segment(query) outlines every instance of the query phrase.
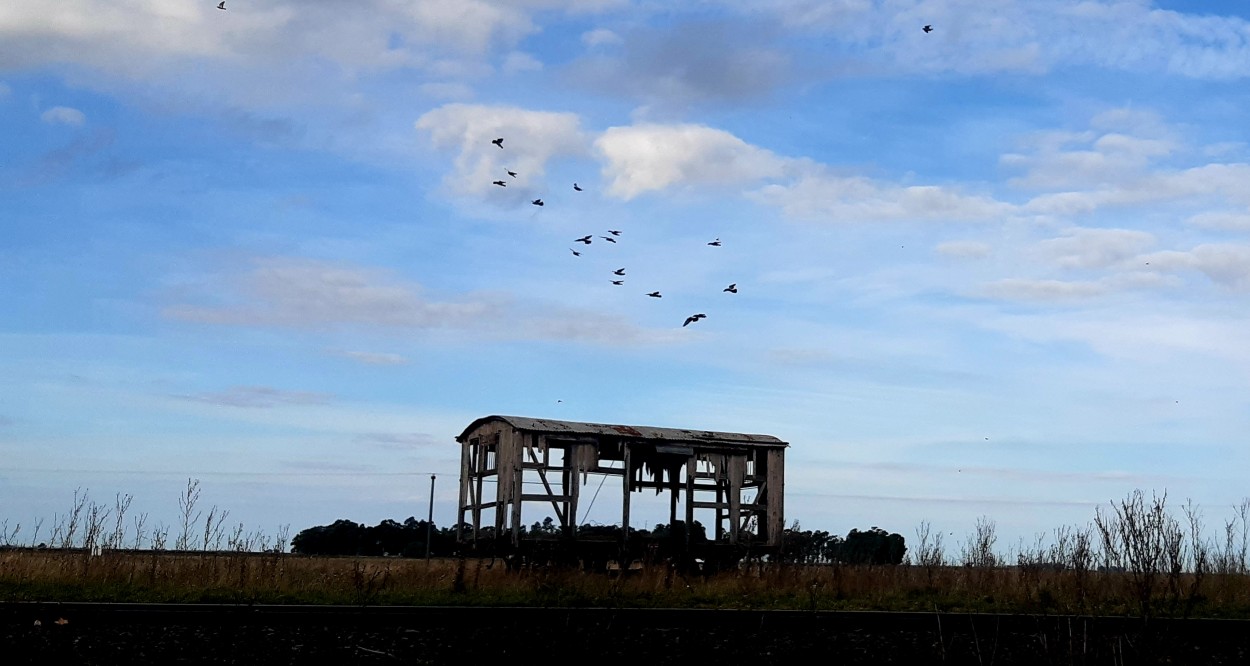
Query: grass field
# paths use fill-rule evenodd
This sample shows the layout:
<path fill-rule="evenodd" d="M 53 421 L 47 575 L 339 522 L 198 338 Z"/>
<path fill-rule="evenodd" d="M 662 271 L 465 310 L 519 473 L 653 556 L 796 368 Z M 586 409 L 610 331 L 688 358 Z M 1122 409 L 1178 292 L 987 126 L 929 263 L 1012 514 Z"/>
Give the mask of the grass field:
<path fill-rule="evenodd" d="M 285 554 L 136 552 L 106 551 L 94 556 L 86 552 L 10 549 L 0 552 L 0 601 L 220 602 L 245 603 L 581 606 L 698 608 L 955 611 L 1250 618 L 1250 577 L 1243 574 L 1156 576 L 1145 589 L 1142 577 L 1131 573 L 1065 570 L 1050 567 L 880 566 L 763 564 L 711 575 L 682 574 L 661 563 L 622 577 L 571 570 L 533 569 L 508 572 L 501 561 L 484 560 L 317 557 Z"/>

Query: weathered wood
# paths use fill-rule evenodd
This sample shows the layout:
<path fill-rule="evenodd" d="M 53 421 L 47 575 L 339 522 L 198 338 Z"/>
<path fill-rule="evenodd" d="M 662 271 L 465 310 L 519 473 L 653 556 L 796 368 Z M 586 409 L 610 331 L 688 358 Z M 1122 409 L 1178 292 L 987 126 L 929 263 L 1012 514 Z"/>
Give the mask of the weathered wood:
<path fill-rule="evenodd" d="M 566 536 L 576 537 L 581 487 L 591 474 L 621 478 L 621 534 L 628 537 L 632 519 L 633 492 L 656 490 L 669 493 L 669 524 L 679 520 L 678 506 L 685 495 L 684 519 L 692 532 L 696 511 L 710 511 L 713 537 L 739 544 L 748 532 L 754 543 L 778 547 L 783 528 L 784 442 L 765 436 L 548 421 L 518 417 L 487 417 L 476 422 L 457 439 L 461 444 L 461 474 L 457 511 L 457 539 L 481 538 L 484 518 L 494 524 L 494 536 L 502 537 L 506 529 L 514 544 L 520 545 L 525 502 L 549 503 Z M 544 491 L 524 492 L 528 469 L 535 472 Z"/>
<path fill-rule="evenodd" d="M 633 471 L 631 468 L 631 455 L 629 445 L 625 443 L 623 453 L 624 465 L 623 488 L 622 521 L 622 538 L 628 542 L 628 538 L 630 519 L 630 507 L 631 487 L 633 480 Z"/>
<path fill-rule="evenodd" d="M 739 528 L 741 517 L 740 508 L 743 478 L 745 474 L 745 456 L 736 454 L 728 456 L 728 506 L 729 530 L 729 542 L 736 545 L 739 541 Z"/>
<path fill-rule="evenodd" d="M 535 468 L 538 472 L 541 481 L 549 496 L 554 497 L 555 493 L 548 481 L 546 475 L 547 465 L 547 461 L 538 461 L 537 457 L 532 447 L 527 447 L 528 454 L 534 463 L 540 465 L 540 467 Z M 565 515 L 564 508 L 553 498 L 551 503 L 562 525 L 565 521 Z M 526 500 L 527 495 L 522 495 L 522 502 Z M 544 449 L 544 457 L 547 457 L 547 451 Z M 529 496 L 541 498 L 543 496 Z M 560 501 L 567 501 L 567 499 L 563 499 Z"/>
<path fill-rule="evenodd" d="M 569 495 L 560 495 L 533 493 L 521 494 L 522 501 L 531 501 L 544 502 L 551 501 L 553 504 L 557 502 L 565 502 L 569 501 L 570 497 Z M 561 515 L 564 515 L 561 510 Z"/>
<path fill-rule="evenodd" d="M 577 462 L 580 458 L 579 447 L 588 445 L 573 443 L 567 445 L 565 449 L 564 462 L 566 468 L 565 477 L 565 487 L 569 497 L 567 505 L 567 515 L 568 519 L 565 525 L 565 535 L 570 538 L 576 537 L 578 508 L 581 482 L 581 475 L 577 467 Z"/>

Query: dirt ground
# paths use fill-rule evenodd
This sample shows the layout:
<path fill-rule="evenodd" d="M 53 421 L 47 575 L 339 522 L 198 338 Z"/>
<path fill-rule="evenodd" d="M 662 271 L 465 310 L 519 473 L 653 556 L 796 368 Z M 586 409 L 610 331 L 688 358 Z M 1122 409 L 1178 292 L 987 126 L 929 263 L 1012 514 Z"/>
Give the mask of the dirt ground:
<path fill-rule="evenodd" d="M 469 664 L 510 657 L 522 662 L 565 663 L 580 662 L 662 664 L 763 664 L 805 662 L 815 657 L 827 664 L 1246 664 L 1250 658 L 1250 623 L 1237 621 L 1155 621 L 1053 617 L 894 613 L 817 613 L 794 611 L 621 610 L 602 609 L 200 607 L 12 604 L 0 607 L 0 645 L 7 646 L 5 664 L 396 664 Z"/>

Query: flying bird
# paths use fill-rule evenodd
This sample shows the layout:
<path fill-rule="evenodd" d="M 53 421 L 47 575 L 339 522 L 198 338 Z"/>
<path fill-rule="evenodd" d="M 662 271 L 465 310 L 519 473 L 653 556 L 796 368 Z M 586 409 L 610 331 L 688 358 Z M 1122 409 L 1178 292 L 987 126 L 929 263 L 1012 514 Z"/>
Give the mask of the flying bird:
<path fill-rule="evenodd" d="M 624 276 L 625 274 L 625 268 L 621 268 L 616 270 L 612 273 L 618 276 Z"/>
<path fill-rule="evenodd" d="M 610 236 L 601 236 L 599 237 L 606 241 L 613 243 L 617 243 L 616 239 Z"/>
<path fill-rule="evenodd" d="M 502 138 L 497 138 L 493 140 L 490 142 L 497 146 L 501 149 L 503 148 L 503 143 L 504 139 L 501 137 Z"/>
<path fill-rule="evenodd" d="M 513 171 L 509 170 L 505 170 L 507 174 L 508 175 L 513 178 L 517 177 L 517 173 Z"/>
<path fill-rule="evenodd" d="M 506 187 L 506 185 L 505 181 L 499 180 L 495 180 L 497 181 L 493 181 L 493 184 L 498 186 L 505 187 Z"/>
<path fill-rule="evenodd" d="M 573 189 L 579 192 L 584 190 L 576 183 L 573 184 Z"/>
<path fill-rule="evenodd" d="M 571 248 L 570 249 L 570 250 L 574 256 L 581 256 L 581 253 Z"/>
<path fill-rule="evenodd" d="M 721 246 L 721 242 L 719 238 L 717 238 L 713 241 L 707 243 L 707 245 L 711 246 L 720 247 Z"/>
<path fill-rule="evenodd" d="M 691 323 L 699 321 L 701 319 L 706 318 L 706 314 L 694 314 L 687 318 L 683 324 L 683 328 Z"/>
<path fill-rule="evenodd" d="M 926 25 L 922 28 L 925 33 L 928 33 L 933 31 L 933 29 L 931 25 Z"/>
<path fill-rule="evenodd" d="M 662 294 L 658 291 L 654 291 L 647 294 L 646 295 L 650 297 L 658 298 L 662 298 Z"/>
<path fill-rule="evenodd" d="M 723 292 L 727 292 L 737 294 L 738 290 L 735 282 L 724 289 L 723 288 Z"/>
<path fill-rule="evenodd" d="M 217 9 L 222 10 L 226 10 L 225 4 L 224 0 L 217 5 Z"/>
<path fill-rule="evenodd" d="M 618 230 L 608 230 L 608 234 L 609 233 L 614 236 L 620 236 L 622 232 Z"/>
<path fill-rule="evenodd" d="M 623 280 L 611 280 L 612 284 L 619 286 L 623 285 Z"/>
<path fill-rule="evenodd" d="M 545 205 L 542 199 L 536 199 L 531 202 L 531 203 L 536 206 L 540 206 L 540 207 Z"/>
<path fill-rule="evenodd" d="M 572 242 L 580 242 L 588 245 L 592 243 L 592 235 L 588 235 L 581 238 L 575 240 Z"/>

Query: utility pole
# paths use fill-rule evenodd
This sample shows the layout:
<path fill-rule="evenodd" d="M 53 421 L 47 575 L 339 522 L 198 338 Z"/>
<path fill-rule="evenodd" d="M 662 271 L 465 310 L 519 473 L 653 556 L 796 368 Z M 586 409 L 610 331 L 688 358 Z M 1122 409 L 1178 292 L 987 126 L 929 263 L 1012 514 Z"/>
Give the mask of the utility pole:
<path fill-rule="evenodd" d="M 433 521 L 432 523 L 435 483 L 436 475 L 431 474 L 430 481 L 430 498 L 428 511 L 427 528 L 427 537 L 426 560 L 429 561 L 431 557 L 432 533 Z"/>

